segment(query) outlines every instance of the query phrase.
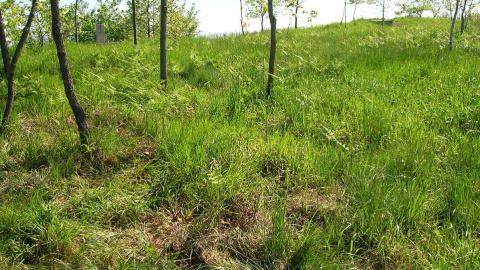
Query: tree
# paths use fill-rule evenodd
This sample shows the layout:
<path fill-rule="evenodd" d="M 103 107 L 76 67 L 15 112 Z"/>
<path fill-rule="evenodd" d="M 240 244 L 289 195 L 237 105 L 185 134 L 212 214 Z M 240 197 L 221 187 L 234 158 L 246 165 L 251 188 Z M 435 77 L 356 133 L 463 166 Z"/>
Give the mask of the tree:
<path fill-rule="evenodd" d="M 270 96 L 274 81 L 275 66 L 276 48 L 277 43 L 276 34 L 276 19 L 274 13 L 273 4 L 273 0 L 268 0 L 268 10 L 271 27 L 271 42 L 270 51 L 269 64 L 268 79 L 266 93 L 267 97 L 269 97 Z"/>
<path fill-rule="evenodd" d="M 78 45 L 78 10 L 79 0 L 76 0 L 75 3 L 75 12 L 74 16 L 75 18 L 74 17 L 75 31 L 75 41 Z"/>
<path fill-rule="evenodd" d="M 79 131 L 80 139 L 82 145 L 86 145 L 88 142 L 88 133 L 87 118 L 85 113 L 79 102 L 75 92 L 70 70 L 66 51 L 61 30 L 61 24 L 59 6 L 59 0 L 50 0 L 52 20 L 52 35 L 56 45 L 57 54 L 63 81 L 65 92 L 71 108 L 75 117 L 77 126 Z"/>
<path fill-rule="evenodd" d="M 349 0 L 349 4 L 353 4 L 354 5 L 353 20 L 354 21 L 355 21 L 356 15 L 356 13 L 357 5 L 362 4 L 374 4 L 375 2 L 375 0 Z"/>
<path fill-rule="evenodd" d="M 453 47 L 453 40 L 455 24 L 457 16 L 460 3 L 460 0 L 456 0 L 456 2 L 454 14 L 452 18 L 450 33 L 449 44 L 449 50 L 452 51 Z"/>
<path fill-rule="evenodd" d="M 246 0 L 247 10 L 247 16 L 251 18 L 259 18 L 261 23 L 261 32 L 265 31 L 264 30 L 264 19 L 268 11 L 268 5 L 266 1 L 264 0 Z"/>
<path fill-rule="evenodd" d="M 8 125 L 10 121 L 10 118 L 13 107 L 14 95 L 14 83 L 16 67 L 19 58 L 22 50 L 27 40 L 28 36 L 35 14 L 37 0 L 32 0 L 31 9 L 28 18 L 17 46 L 15 50 L 14 54 L 11 60 L 7 61 L 3 58 L 4 65 L 8 63 L 8 68 L 7 72 L 8 78 L 8 86 L 7 101 L 2 121 L 0 128 L 0 133 L 3 133 L 4 130 Z M 6 39 L 4 25 L 1 17 L 0 28 L 1 36 L 2 40 L 0 40 L 1 45 L 2 53 L 2 57 L 8 57 L 8 53 L 3 53 L 4 51 L 8 51 L 7 43 Z"/>
<path fill-rule="evenodd" d="M 298 27 L 298 23 L 299 13 L 302 8 L 303 10 L 303 3 L 307 1 L 305 0 L 284 0 L 286 1 L 285 3 L 287 8 L 293 8 L 290 10 L 292 10 L 291 14 L 294 19 L 294 26 L 296 30 Z M 307 21 L 311 22 L 318 14 L 316 10 L 311 10 L 309 11 L 305 10 L 301 13 L 306 14 L 308 14 Z"/>
<path fill-rule="evenodd" d="M 167 0 L 168 9 L 167 24 L 167 35 L 171 37 L 192 36 L 198 33 L 198 21 L 197 16 L 198 10 L 197 12 L 193 3 L 188 9 L 185 2 L 185 1 L 180 4 L 178 0 Z M 137 35 L 143 37 L 151 38 L 152 37 L 156 37 L 158 33 L 154 30 L 160 29 L 160 20 L 155 19 L 160 10 L 161 2 L 157 0 L 135 0 L 137 27 Z M 130 18 L 133 18 L 133 13 L 132 6 L 129 1 L 129 9 L 126 11 L 129 25 L 133 23 Z"/>
<path fill-rule="evenodd" d="M 241 26 L 241 30 L 243 35 L 245 34 L 244 31 L 244 24 L 243 9 L 243 4 L 242 0 L 240 0 L 240 13 L 241 19 L 240 17 Z"/>
<path fill-rule="evenodd" d="M 161 17 L 160 50 L 160 78 L 164 89 L 166 89 L 167 85 L 168 85 L 167 76 L 167 50 L 166 46 L 167 30 L 167 13 L 168 11 L 167 0 L 161 0 Z"/>
<path fill-rule="evenodd" d="M 411 16 L 421 17 L 424 11 L 432 11 L 432 13 L 434 9 L 432 4 L 431 1 L 427 0 L 410 0 L 412 1 L 407 1 L 402 3 L 398 3 L 396 4 L 399 8 L 399 10 L 395 12 L 398 15 L 406 14 L 408 16 L 413 17 Z"/>
<path fill-rule="evenodd" d="M 135 0 L 132 0 L 132 12 L 133 28 L 134 40 L 134 44 L 137 45 L 137 28 L 136 11 L 136 5 Z"/>
<path fill-rule="evenodd" d="M 377 2 L 380 6 L 382 10 L 382 30 L 384 30 L 385 24 L 385 13 L 387 8 L 388 2 L 388 0 L 377 0 Z"/>
<path fill-rule="evenodd" d="M 10 64 L 10 58 L 7 44 L 5 32 L 5 29 L 3 21 L 2 11 L 0 8 L 0 43 L 2 55 L 2 58 L 4 67 L 4 71 L 5 75 L 8 75 L 8 71 Z"/>

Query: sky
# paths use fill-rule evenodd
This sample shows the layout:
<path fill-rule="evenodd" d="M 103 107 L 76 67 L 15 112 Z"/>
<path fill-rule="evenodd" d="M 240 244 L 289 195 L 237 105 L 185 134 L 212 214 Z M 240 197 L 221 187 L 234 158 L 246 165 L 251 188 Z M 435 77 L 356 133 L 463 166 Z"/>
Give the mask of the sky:
<path fill-rule="evenodd" d="M 240 16 L 240 0 L 185 0 L 189 8 L 193 3 L 198 11 L 198 17 L 200 22 L 199 29 L 201 35 L 219 34 L 228 33 L 241 33 Z M 321 25 L 341 21 L 344 7 L 344 0 L 305 0 L 303 6 L 306 11 L 315 10 L 318 12 L 318 16 L 311 22 L 307 22 L 306 15 L 301 14 L 299 17 L 299 26 L 306 27 L 306 26 Z M 369 5 L 363 4 L 357 6 L 356 18 L 381 18 L 381 8 L 377 5 Z M 279 28 L 293 27 L 293 20 L 291 16 L 283 15 L 285 16 L 278 15 L 277 22 Z M 260 19 L 249 19 L 247 30 L 250 32 L 260 30 Z M 351 21 L 353 17 L 353 13 L 354 9 L 353 5 L 347 5 L 347 20 Z M 390 0 L 390 7 L 386 18 L 393 18 L 395 5 L 392 3 L 395 1 Z M 90 4 L 91 9 L 96 5 L 96 0 L 87 0 Z M 74 2 L 74 0 L 60 0 L 62 5 Z M 265 28 L 269 28 L 269 23 L 266 19 L 264 23 Z M 122 6 L 126 7 L 126 0 L 122 0 Z"/>
<path fill-rule="evenodd" d="M 240 17 L 240 0 L 186 0 L 188 5 L 195 3 L 195 7 L 199 11 L 198 16 L 200 22 L 199 29 L 204 34 L 241 32 Z M 315 10 L 318 12 L 318 17 L 311 22 L 307 22 L 307 16 L 302 14 L 299 17 L 299 26 L 304 26 L 321 25 L 336 22 L 340 22 L 342 19 L 344 4 L 344 0 L 305 0 L 303 6 L 306 11 Z M 368 5 L 364 4 L 357 7 L 356 18 L 366 18 L 381 17 L 381 9 L 376 5 Z M 278 28 L 286 28 L 290 25 L 292 27 L 294 23 L 291 16 L 286 15 L 277 17 Z M 248 19 L 248 31 L 260 31 L 260 19 Z M 352 20 L 354 8 L 353 5 L 347 5 L 347 21 Z M 387 16 L 388 17 L 394 17 L 393 9 Z M 266 28 L 269 28 L 269 23 L 267 19 L 264 23 Z M 390 5 L 394 8 L 396 5 Z"/>

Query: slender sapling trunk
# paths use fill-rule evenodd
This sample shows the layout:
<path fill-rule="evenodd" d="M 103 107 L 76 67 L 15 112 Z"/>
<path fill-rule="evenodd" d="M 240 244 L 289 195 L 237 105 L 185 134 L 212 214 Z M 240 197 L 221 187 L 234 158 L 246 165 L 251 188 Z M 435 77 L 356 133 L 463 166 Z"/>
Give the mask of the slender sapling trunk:
<path fill-rule="evenodd" d="M 57 54 L 63 81 L 65 92 L 71 108 L 75 117 L 77 126 L 79 131 L 80 139 L 82 145 L 87 145 L 88 141 L 88 133 L 87 118 L 85 113 L 79 102 L 75 92 L 70 70 L 66 51 L 61 30 L 61 24 L 58 0 L 50 0 L 51 5 L 52 23 L 52 35 L 56 45 Z"/>
<path fill-rule="evenodd" d="M 276 46 L 277 42 L 276 37 L 276 19 L 273 10 L 273 0 L 268 0 L 268 9 L 271 27 L 271 44 L 270 51 L 269 64 L 268 79 L 266 93 L 267 97 L 271 96 L 271 91 L 273 87 L 274 79 L 275 68 Z"/>
<path fill-rule="evenodd" d="M 35 11 L 37 4 L 37 0 L 33 0 L 31 9 L 28 17 L 27 22 L 24 28 L 18 44 L 11 60 L 8 67 L 8 86 L 7 101 L 0 129 L 0 133 L 3 133 L 4 129 L 9 125 L 11 115 L 13 107 L 14 95 L 14 83 L 16 66 L 22 50 L 25 44 L 35 15 Z M 2 31 L 4 30 L 2 27 Z M 4 42 L 2 39 L 2 43 Z"/>
<path fill-rule="evenodd" d="M 132 4 L 133 22 L 133 28 L 134 40 L 134 44 L 136 45 L 138 44 L 137 39 L 137 29 L 136 12 L 136 5 L 135 0 L 132 0 Z"/>
<path fill-rule="evenodd" d="M 160 79 L 163 86 L 163 89 L 166 89 L 168 85 L 167 76 L 167 49 L 166 45 L 167 35 L 167 13 L 168 11 L 167 0 L 161 0 L 161 22 L 160 45 Z"/>
<path fill-rule="evenodd" d="M 8 75 L 8 69 L 10 65 L 10 58 L 7 44 L 5 32 L 1 10 L 0 11 L 0 43 L 4 68 L 5 75 Z"/>
<path fill-rule="evenodd" d="M 453 41 L 454 31 L 456 19 L 458 12 L 460 0 L 456 0 L 456 5 L 453 17 L 452 18 L 452 22 L 450 32 L 449 49 L 451 52 L 453 48 Z"/>

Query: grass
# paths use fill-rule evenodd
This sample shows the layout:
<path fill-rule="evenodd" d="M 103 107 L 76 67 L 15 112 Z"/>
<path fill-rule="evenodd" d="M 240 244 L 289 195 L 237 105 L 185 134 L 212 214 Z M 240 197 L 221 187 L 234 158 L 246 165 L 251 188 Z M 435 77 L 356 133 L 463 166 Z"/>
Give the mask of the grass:
<path fill-rule="evenodd" d="M 480 167 L 478 56 L 480 45 L 478 21 L 472 21 L 467 32 L 457 37 L 453 53 L 446 48 L 449 21 L 442 19 L 396 19 L 396 23 L 382 32 L 381 26 L 361 20 L 350 23 L 346 31 L 340 24 L 297 30 L 281 30 L 279 34 L 277 76 L 272 98 L 264 98 L 269 41 L 267 33 L 219 38 L 185 38 L 169 41 L 169 90 L 160 91 L 158 40 L 142 40 L 137 48 L 128 42 L 103 46 L 67 44 L 76 91 L 89 116 L 91 143 L 87 153 L 80 148 L 74 121 L 63 92 L 53 44 L 27 48 L 19 63 L 16 100 L 9 133 L 0 138 L 0 268 L 19 269 L 215 269 L 343 269 L 347 268 L 370 269 L 474 269 L 480 267 L 480 185 L 478 180 Z M 6 92 L 2 92 L 0 106 L 4 106 Z"/>

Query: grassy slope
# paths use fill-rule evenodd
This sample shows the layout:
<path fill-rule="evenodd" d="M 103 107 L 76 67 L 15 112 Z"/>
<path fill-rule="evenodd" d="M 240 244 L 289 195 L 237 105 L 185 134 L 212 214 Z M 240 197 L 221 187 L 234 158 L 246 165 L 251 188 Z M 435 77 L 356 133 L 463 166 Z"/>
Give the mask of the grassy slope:
<path fill-rule="evenodd" d="M 478 81 L 480 42 L 478 34 L 465 34 L 457 39 L 455 52 L 446 51 L 449 20 L 401 19 L 396 25 L 381 33 L 380 26 L 364 21 L 351 22 L 346 32 L 340 24 L 295 31 L 282 30 L 279 36 L 278 78 L 272 99 L 263 99 L 269 35 L 252 34 L 244 37 L 182 39 L 171 41 L 169 54 L 170 90 L 160 92 L 157 42 L 145 40 L 136 48 L 127 43 L 103 46 L 71 44 L 67 47 L 77 92 L 88 113 L 92 134 L 90 152 L 81 153 L 73 119 L 63 92 L 53 46 L 27 49 L 19 62 L 17 95 L 10 133 L 0 139 L 0 268 L 45 268 L 128 269 L 228 267 L 254 269 L 383 268 L 458 268 L 471 269 L 480 267 L 480 184 L 478 180 L 480 169 L 480 89 Z M 469 33 L 478 33 L 479 23 L 471 22 Z M 4 106 L 6 92 L 2 91 L 0 106 Z"/>

